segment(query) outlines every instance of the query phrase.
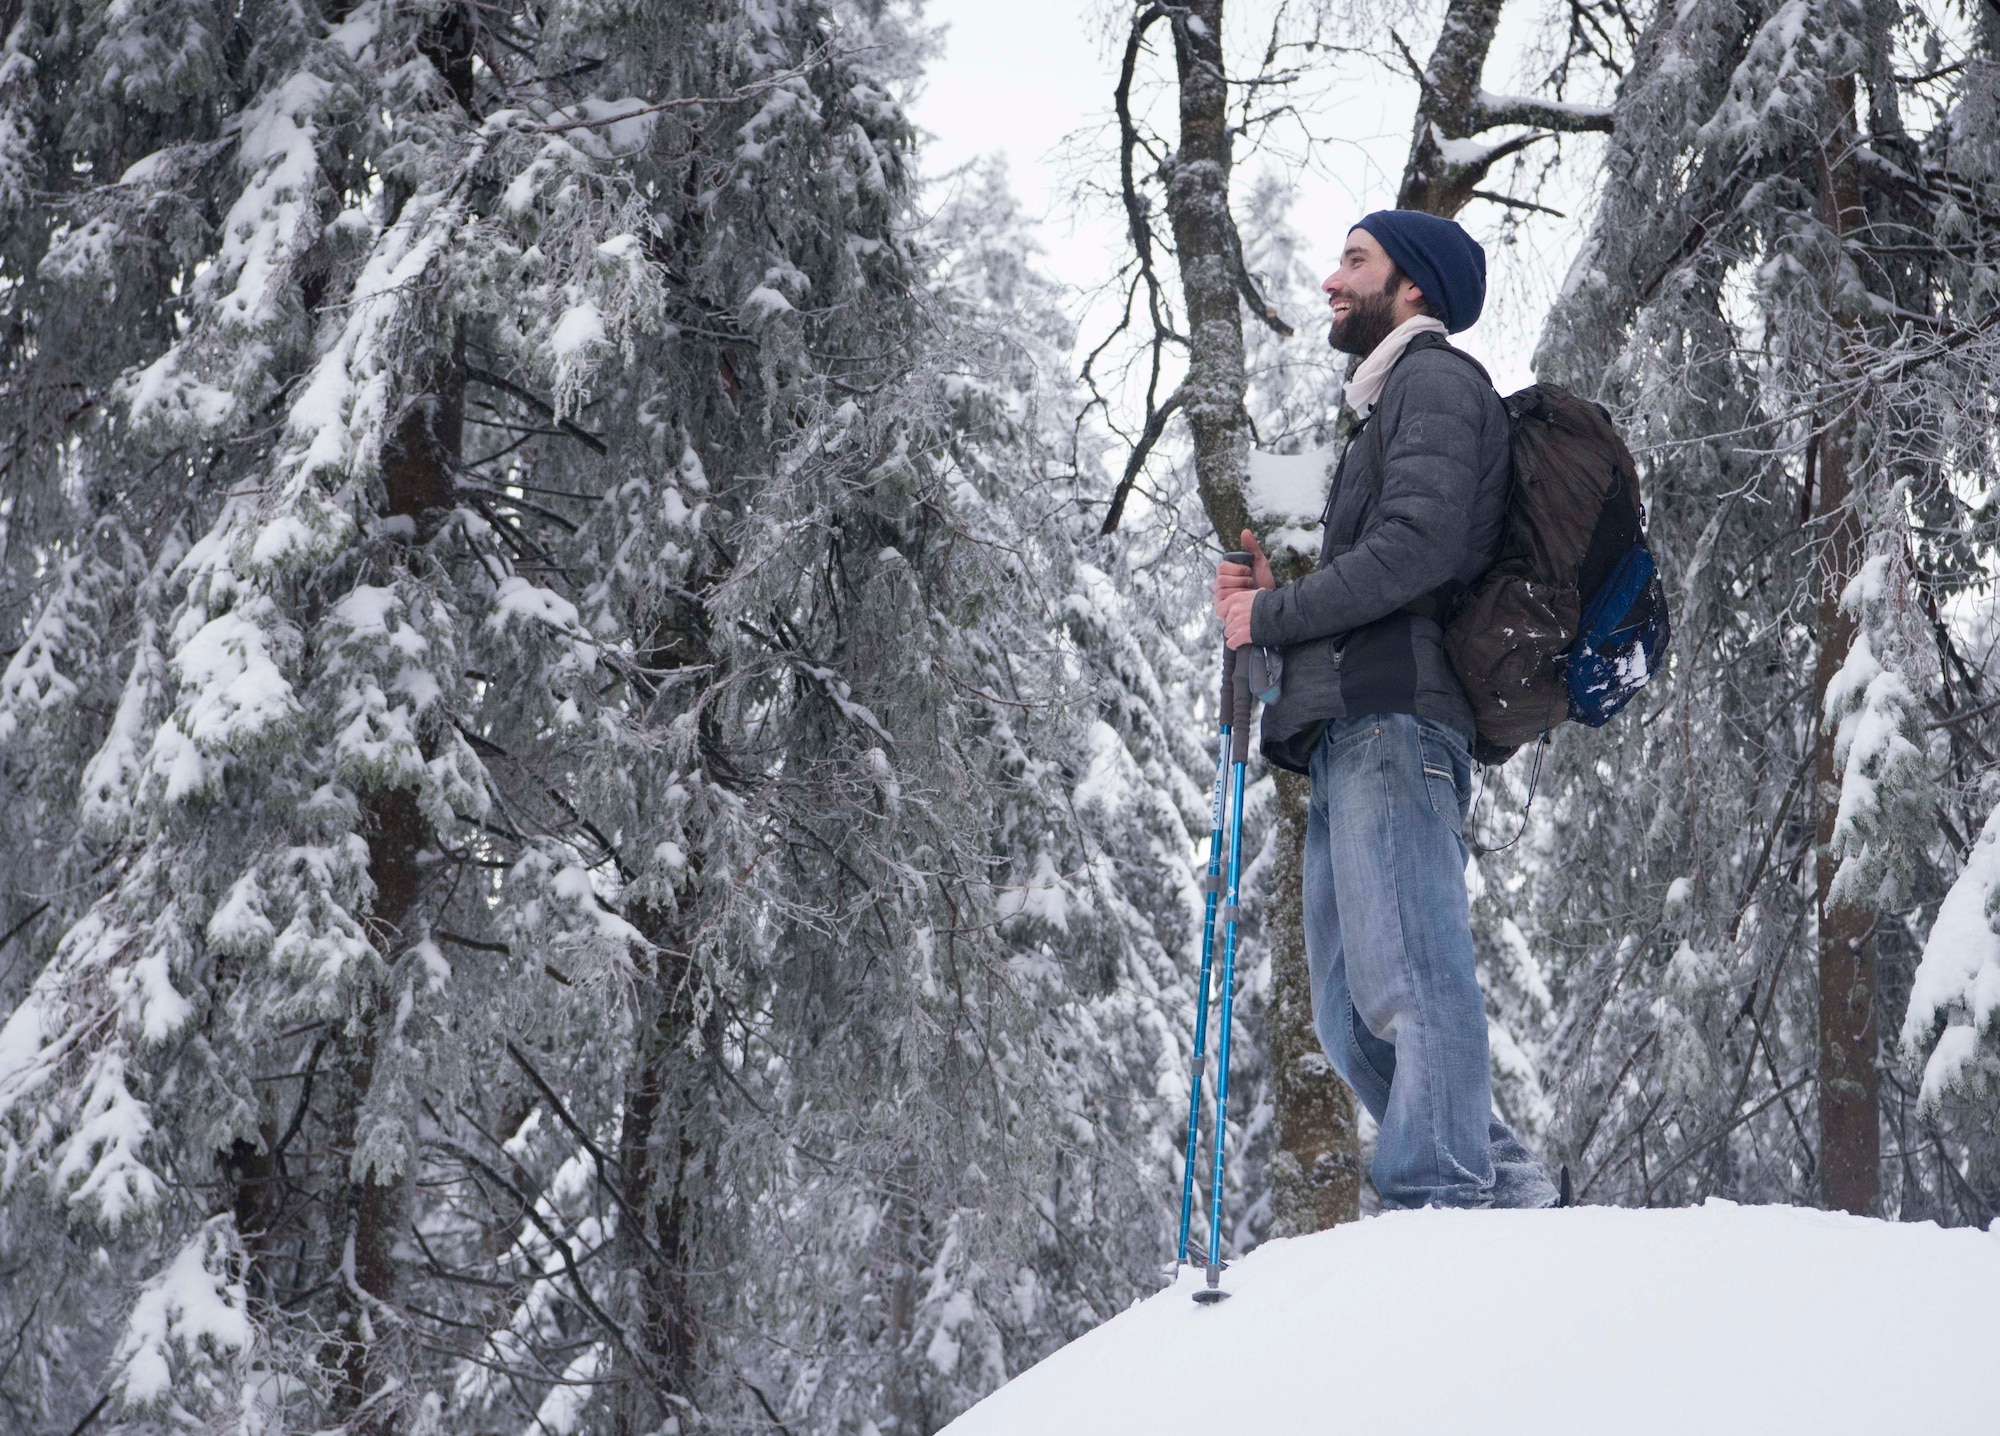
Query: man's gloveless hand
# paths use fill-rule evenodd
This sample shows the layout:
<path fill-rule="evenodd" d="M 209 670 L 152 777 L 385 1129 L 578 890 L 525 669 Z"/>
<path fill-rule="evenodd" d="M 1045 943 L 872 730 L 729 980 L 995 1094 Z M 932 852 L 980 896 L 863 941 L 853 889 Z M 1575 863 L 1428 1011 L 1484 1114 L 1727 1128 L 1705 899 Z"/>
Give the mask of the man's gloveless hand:
<path fill-rule="evenodd" d="M 1218 563 L 1215 587 L 1215 611 L 1224 624 L 1226 645 L 1234 650 L 1250 643 L 1251 611 L 1256 591 L 1277 587 L 1269 562 L 1253 532 L 1246 528 L 1241 533 L 1241 547 L 1253 556 L 1252 567 L 1226 562 Z"/>

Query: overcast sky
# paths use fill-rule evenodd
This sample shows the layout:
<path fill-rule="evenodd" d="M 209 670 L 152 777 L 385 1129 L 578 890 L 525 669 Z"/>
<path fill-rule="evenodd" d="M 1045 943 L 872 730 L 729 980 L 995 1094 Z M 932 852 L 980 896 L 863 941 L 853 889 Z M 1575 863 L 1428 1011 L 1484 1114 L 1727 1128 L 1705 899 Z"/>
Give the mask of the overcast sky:
<path fill-rule="evenodd" d="M 942 55 L 933 62 L 912 113 L 929 136 L 924 169 L 935 176 L 985 154 L 1005 157 L 1015 193 L 1038 220 L 1049 271 L 1081 293 L 1101 283 L 1119 262 L 1123 239 L 1118 221 L 1100 206 L 1078 205 L 1070 197 L 1080 171 L 1115 177 L 1116 150 L 1108 120 L 1117 59 L 1109 32 L 1109 17 L 1125 15 L 1126 6 L 1097 0 L 927 0 L 926 19 L 944 30 Z M 1313 263 L 1330 270 L 1347 227 L 1364 213 L 1392 204 L 1407 147 L 1416 89 L 1407 79 L 1359 63 L 1300 97 L 1303 122 L 1320 145 L 1316 164 L 1299 172 L 1294 224 L 1324 251 Z M 1501 212 L 1477 202 L 1460 219 L 1488 245 L 1496 282 L 1487 318 L 1456 340 L 1487 363 L 1503 392 L 1531 380 L 1527 359 L 1540 316 L 1574 249 L 1577 226 L 1550 221 L 1527 236 L 1526 245 L 1499 252 L 1491 243 Z M 1268 0 L 1250 0 L 1232 13 L 1245 27 L 1230 52 L 1247 56 L 1256 43 L 1250 28 L 1269 7 Z M 1318 315 L 1319 297 L 1311 294 L 1273 297 L 1295 322 Z M 1497 59 L 1487 78 L 1493 88 L 1511 87 L 1504 63 Z M 1504 31 L 1496 56 L 1520 46 Z"/>

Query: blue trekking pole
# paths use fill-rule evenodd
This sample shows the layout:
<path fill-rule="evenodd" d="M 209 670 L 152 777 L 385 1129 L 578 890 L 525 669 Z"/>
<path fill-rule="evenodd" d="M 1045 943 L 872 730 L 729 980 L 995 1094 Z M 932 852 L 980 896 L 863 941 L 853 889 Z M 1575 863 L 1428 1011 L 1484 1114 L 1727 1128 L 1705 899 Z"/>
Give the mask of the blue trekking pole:
<path fill-rule="evenodd" d="M 1199 1112 L 1206 1055 L 1206 1038 L 1216 914 L 1222 885 L 1221 868 L 1234 698 L 1235 651 L 1223 646 L 1219 706 L 1219 730 L 1208 863 L 1203 889 L 1205 895 L 1198 999 L 1191 1066 L 1191 1082 L 1176 1265 L 1187 1263 L 1198 1141 Z M 1248 555 L 1231 553 L 1228 561 L 1248 561 Z"/>
<path fill-rule="evenodd" d="M 1219 1302 L 1229 1294 L 1219 1289 L 1223 1191 L 1229 1068 L 1240 889 L 1242 812 L 1252 701 L 1247 664 L 1237 664 L 1232 687 L 1233 714 L 1230 822 L 1226 899 L 1220 911 L 1225 927 L 1213 1145 L 1213 1175 L 1205 1288 L 1195 1291 L 1194 1301 L 1205 1304 Z"/>

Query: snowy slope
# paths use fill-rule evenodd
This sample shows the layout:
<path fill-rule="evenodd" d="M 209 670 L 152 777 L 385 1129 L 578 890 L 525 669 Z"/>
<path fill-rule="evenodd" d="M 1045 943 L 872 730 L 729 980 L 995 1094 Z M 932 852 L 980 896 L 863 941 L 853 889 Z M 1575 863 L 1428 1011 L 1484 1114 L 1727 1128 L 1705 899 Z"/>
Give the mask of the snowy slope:
<path fill-rule="evenodd" d="M 1674 1433 L 1839 1436 L 2000 1432 L 2000 1233 L 1889 1223 L 1790 1207 L 1741 1207 L 1715 1199 L 1695 1209 L 1397 1213 L 1258 1249 L 1223 1276 L 1232 1299 L 1204 1308 L 1190 1302 L 1198 1274 L 1128 1310 L 1021 1375 L 946 1428 L 950 1436 L 1284 1436 L 1288 1433 L 1478 1433 L 1482 1436 Z"/>

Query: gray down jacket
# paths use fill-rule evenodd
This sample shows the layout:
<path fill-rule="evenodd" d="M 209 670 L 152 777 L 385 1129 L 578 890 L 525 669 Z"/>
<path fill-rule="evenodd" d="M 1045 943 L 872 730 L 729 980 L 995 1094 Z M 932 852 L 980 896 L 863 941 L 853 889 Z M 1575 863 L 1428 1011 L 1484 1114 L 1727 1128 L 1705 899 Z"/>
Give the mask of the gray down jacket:
<path fill-rule="evenodd" d="M 1483 368 L 1434 333 L 1415 338 L 1388 376 L 1374 413 L 1351 437 L 1333 477 L 1323 518 L 1322 546 L 1316 572 L 1258 595 L 1252 607 L 1251 640 L 1283 651 L 1282 691 L 1263 713 L 1261 741 L 1266 760 L 1293 771 L 1308 772 L 1312 749 L 1329 720 L 1382 713 L 1408 713 L 1446 723 L 1473 741 L 1472 711 L 1444 650 L 1439 617 L 1494 561 L 1501 543 L 1510 477 L 1509 419 Z"/>

